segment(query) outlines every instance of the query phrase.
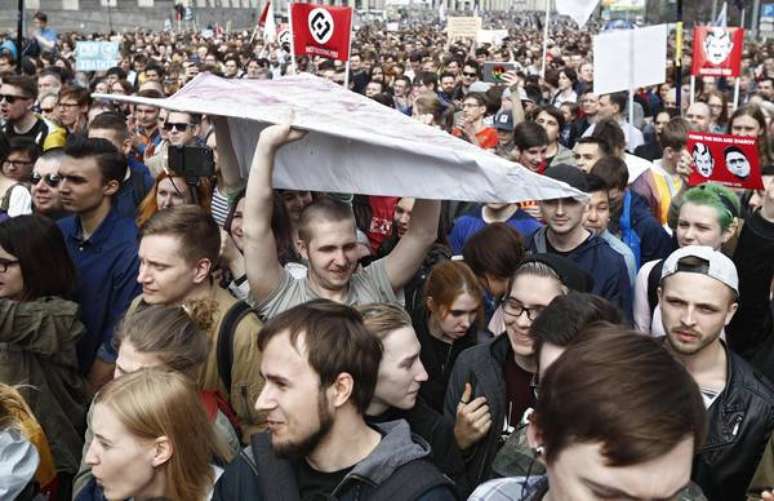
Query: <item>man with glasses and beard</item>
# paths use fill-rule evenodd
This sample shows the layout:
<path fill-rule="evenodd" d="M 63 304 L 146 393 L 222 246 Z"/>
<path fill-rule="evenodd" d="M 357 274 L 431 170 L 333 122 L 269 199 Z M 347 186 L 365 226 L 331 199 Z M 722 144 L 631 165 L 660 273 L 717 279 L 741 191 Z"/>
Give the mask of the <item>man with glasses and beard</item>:
<path fill-rule="evenodd" d="M 259 334 L 258 343 L 262 353 L 261 370 L 265 383 L 255 408 L 266 414 L 269 431 L 253 435 L 250 446 L 226 470 L 215 486 L 213 500 L 220 501 L 239 499 L 268 500 L 291 499 L 355 499 L 448 500 L 456 498 L 450 481 L 428 462 L 429 446 L 414 440 L 406 421 L 393 421 L 369 426 L 363 416 L 374 394 L 382 351 L 379 340 L 365 329 L 361 315 L 350 307 L 325 300 L 315 300 L 287 310 L 269 321 Z"/>

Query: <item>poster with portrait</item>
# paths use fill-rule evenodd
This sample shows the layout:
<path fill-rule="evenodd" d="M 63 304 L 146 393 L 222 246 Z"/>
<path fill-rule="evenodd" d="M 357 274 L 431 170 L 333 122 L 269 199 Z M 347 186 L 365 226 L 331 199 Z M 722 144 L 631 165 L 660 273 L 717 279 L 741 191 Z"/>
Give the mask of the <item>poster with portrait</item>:
<path fill-rule="evenodd" d="M 687 183 L 692 186 L 711 181 L 719 183 L 732 188 L 751 189 L 763 189 L 758 152 L 757 139 L 753 137 L 746 137 L 723 134 L 717 134 L 694 132 L 689 132 L 686 147 L 692 158 L 692 172 Z"/>
<path fill-rule="evenodd" d="M 735 78 L 740 75 L 741 61 L 744 37 L 744 29 L 736 27 L 722 27 L 702 26 L 694 28 L 693 35 L 693 61 L 691 74 L 695 76 L 731 77 Z"/>

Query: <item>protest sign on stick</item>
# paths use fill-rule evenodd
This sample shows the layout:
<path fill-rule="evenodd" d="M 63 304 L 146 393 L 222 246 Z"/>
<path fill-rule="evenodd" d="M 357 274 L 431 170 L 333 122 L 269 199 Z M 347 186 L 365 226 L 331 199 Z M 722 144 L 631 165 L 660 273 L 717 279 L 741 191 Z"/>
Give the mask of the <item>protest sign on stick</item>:
<path fill-rule="evenodd" d="M 447 20 L 447 34 L 449 41 L 460 39 L 476 39 L 479 31 L 481 30 L 482 22 L 481 17 L 449 17 Z"/>
<path fill-rule="evenodd" d="M 485 202 L 511 202 L 575 197 L 585 200 L 587 196 L 563 183 L 547 178 L 433 127 L 429 126 L 324 79 L 307 74 L 270 80 L 230 80 L 203 73 L 170 98 L 156 99 L 110 94 L 94 94 L 95 98 L 146 105 L 228 118 L 231 140 L 243 177 L 247 175 L 260 131 L 269 124 L 283 122 L 292 114 L 294 127 L 308 131 L 304 139 L 284 147 L 278 152 L 273 184 L 275 188 Z"/>
<path fill-rule="evenodd" d="M 291 20 L 294 56 L 319 56 L 342 61 L 348 61 L 350 48 L 352 24 L 352 7 L 332 7 L 314 4 L 295 3 L 291 5 Z"/>
<path fill-rule="evenodd" d="M 735 27 L 717 27 L 703 26 L 694 28 L 692 67 L 691 74 L 695 76 L 706 76 L 736 78 L 740 75 L 744 35 L 744 29 Z"/>
<path fill-rule="evenodd" d="M 119 47 L 119 43 L 113 42 L 79 41 L 76 44 L 75 56 L 76 64 L 76 71 L 104 71 L 117 65 L 120 60 Z"/>
<path fill-rule="evenodd" d="M 686 146 L 692 157 L 692 172 L 687 183 L 692 186 L 709 181 L 716 182 L 732 188 L 753 189 L 759 189 L 763 188 L 756 138 L 721 134 L 690 132 Z"/>

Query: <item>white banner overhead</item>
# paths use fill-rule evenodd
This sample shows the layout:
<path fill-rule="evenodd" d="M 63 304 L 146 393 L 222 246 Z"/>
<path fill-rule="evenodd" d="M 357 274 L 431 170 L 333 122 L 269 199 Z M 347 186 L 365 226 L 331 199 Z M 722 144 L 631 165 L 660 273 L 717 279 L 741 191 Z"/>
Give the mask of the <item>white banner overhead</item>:
<path fill-rule="evenodd" d="M 511 202 L 585 196 L 565 184 L 539 175 L 435 128 L 423 124 L 361 95 L 349 91 L 327 80 L 306 74 L 272 80 L 229 80 L 203 73 L 170 98 L 154 99 L 126 96 L 95 94 L 96 98 L 143 104 L 176 110 L 228 117 L 231 138 L 243 175 L 247 174 L 259 133 L 268 124 L 282 122 L 293 114 L 293 126 L 310 132 L 305 138 L 282 148 L 278 153 L 273 185 L 277 188 L 484 202 Z"/>
<path fill-rule="evenodd" d="M 560 15 L 567 15 L 577 22 L 580 28 L 583 28 L 599 2 L 599 0 L 556 0 L 555 6 L 557 11 Z"/>

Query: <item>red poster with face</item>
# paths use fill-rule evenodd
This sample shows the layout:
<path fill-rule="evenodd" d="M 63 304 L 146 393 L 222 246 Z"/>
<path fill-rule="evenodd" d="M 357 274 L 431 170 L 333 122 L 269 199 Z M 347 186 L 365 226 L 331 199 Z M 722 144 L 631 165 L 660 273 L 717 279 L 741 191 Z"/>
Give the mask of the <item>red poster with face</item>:
<path fill-rule="evenodd" d="M 736 77 L 740 76 L 741 60 L 744 38 L 744 29 L 735 27 L 719 27 L 704 26 L 694 28 L 693 35 L 693 51 L 692 76 Z"/>
<path fill-rule="evenodd" d="M 692 186 L 710 181 L 719 183 L 732 188 L 751 189 L 763 189 L 756 138 L 719 134 L 690 132 L 686 146 L 692 158 L 692 171 L 687 184 Z"/>

